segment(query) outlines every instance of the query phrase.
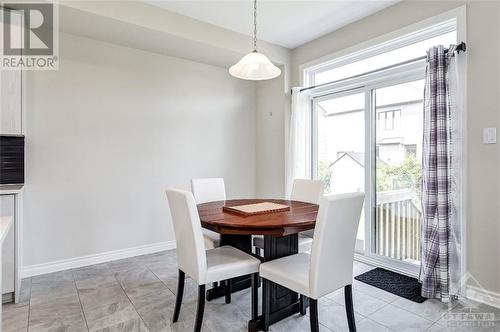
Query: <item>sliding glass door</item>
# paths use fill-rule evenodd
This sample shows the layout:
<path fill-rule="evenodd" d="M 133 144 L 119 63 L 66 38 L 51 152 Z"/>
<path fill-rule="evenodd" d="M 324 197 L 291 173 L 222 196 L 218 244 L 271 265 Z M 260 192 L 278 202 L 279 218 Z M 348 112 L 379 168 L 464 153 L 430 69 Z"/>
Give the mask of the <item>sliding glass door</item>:
<path fill-rule="evenodd" d="M 365 192 L 365 133 L 366 129 L 365 116 L 366 95 L 364 91 L 351 92 L 326 95 L 315 99 L 314 106 L 313 128 L 316 133 L 314 140 L 315 148 L 313 152 L 315 162 L 313 166 L 314 176 L 323 181 L 326 194 L 338 194 L 358 191 Z M 356 243 L 356 251 L 364 252 L 365 226 L 363 210 Z"/>
<path fill-rule="evenodd" d="M 380 265 L 413 274 L 417 272 L 420 261 L 420 238 L 421 206 L 420 202 L 423 107 L 423 71 L 411 76 L 404 75 L 395 79 L 376 82 L 355 88 L 350 88 L 345 92 L 332 92 L 314 96 L 312 104 L 312 130 L 313 134 L 312 159 L 313 177 L 324 181 L 326 194 L 335 194 L 360 191 L 366 192 L 366 199 L 357 235 L 356 252 L 367 259 L 380 263 Z"/>
<path fill-rule="evenodd" d="M 420 265 L 420 242 L 421 208 L 420 196 L 422 175 L 421 170 L 422 143 L 423 131 L 423 102 L 424 80 L 409 81 L 372 90 L 375 101 L 375 125 L 375 153 L 374 157 L 375 201 L 372 228 L 372 234 L 373 244 L 372 253 L 391 259 L 416 265 Z"/>
<path fill-rule="evenodd" d="M 303 70 L 303 85 L 311 88 L 307 92 L 312 99 L 312 176 L 324 181 L 327 193 L 339 193 L 364 190 L 366 198 L 356 246 L 358 257 L 387 268 L 414 275 L 418 273 L 420 264 L 421 192 L 421 164 L 423 128 L 423 97 L 426 62 L 426 50 L 435 45 L 448 45 L 457 43 L 457 21 L 455 17 L 363 50 L 312 65 Z"/>

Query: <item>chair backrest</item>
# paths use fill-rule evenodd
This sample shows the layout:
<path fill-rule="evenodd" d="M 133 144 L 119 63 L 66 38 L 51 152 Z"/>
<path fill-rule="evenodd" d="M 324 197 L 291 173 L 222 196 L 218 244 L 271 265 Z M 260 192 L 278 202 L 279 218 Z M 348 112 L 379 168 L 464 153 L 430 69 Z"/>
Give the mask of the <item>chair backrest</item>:
<path fill-rule="evenodd" d="M 352 280 L 354 252 L 357 231 L 364 200 L 364 193 L 352 193 L 326 196 L 322 199 L 318 213 L 311 252 L 310 275 L 310 290 L 313 298 L 318 298 L 338 289 L 346 285 L 352 284 Z"/>
<path fill-rule="evenodd" d="M 191 179 L 191 188 L 197 204 L 201 204 L 206 202 L 217 201 L 221 201 L 226 200 L 226 196 L 224 180 L 223 178 L 202 178 L 198 179 Z"/>
<path fill-rule="evenodd" d="M 309 202 L 307 203 L 319 204 L 320 201 L 323 194 L 323 183 L 319 180 L 295 179 L 293 183 L 292 191 L 290 199 L 296 201 Z"/>
<path fill-rule="evenodd" d="M 177 249 L 178 268 L 184 272 L 190 277 L 200 284 L 205 284 L 207 265 L 206 256 L 204 243 L 198 211 L 194 198 L 191 192 L 174 189 L 167 189 L 166 193 L 170 209 L 176 239 Z"/>

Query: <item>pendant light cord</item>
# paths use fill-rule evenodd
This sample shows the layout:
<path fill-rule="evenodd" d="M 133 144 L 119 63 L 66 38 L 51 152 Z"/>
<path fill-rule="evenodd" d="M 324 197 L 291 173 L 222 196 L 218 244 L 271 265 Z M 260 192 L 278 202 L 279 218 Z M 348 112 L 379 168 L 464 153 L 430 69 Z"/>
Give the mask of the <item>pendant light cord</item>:
<path fill-rule="evenodd" d="M 254 43 L 253 51 L 256 52 L 257 52 L 257 0 L 254 0 L 254 32 L 253 45 Z"/>

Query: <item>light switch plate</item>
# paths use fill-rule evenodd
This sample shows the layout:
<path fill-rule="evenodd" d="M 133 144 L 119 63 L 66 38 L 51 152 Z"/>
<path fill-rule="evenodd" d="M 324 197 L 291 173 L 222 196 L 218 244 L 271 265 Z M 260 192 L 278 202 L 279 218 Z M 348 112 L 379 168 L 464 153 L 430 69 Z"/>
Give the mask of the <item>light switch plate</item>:
<path fill-rule="evenodd" d="M 496 144 L 496 128 L 484 128 L 483 131 L 483 143 L 486 144 Z"/>

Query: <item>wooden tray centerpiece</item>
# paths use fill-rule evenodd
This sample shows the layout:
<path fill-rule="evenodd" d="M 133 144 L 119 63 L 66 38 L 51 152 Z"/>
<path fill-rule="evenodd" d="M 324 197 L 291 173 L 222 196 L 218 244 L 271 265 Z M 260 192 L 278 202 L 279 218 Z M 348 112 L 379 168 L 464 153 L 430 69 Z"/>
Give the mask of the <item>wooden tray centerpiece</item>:
<path fill-rule="evenodd" d="M 223 206 L 223 212 L 230 212 L 235 213 L 246 216 L 257 215 L 261 214 L 274 213 L 289 211 L 290 207 L 287 205 L 270 202 L 264 202 L 260 203 L 248 204 L 243 205 L 231 206 Z"/>

